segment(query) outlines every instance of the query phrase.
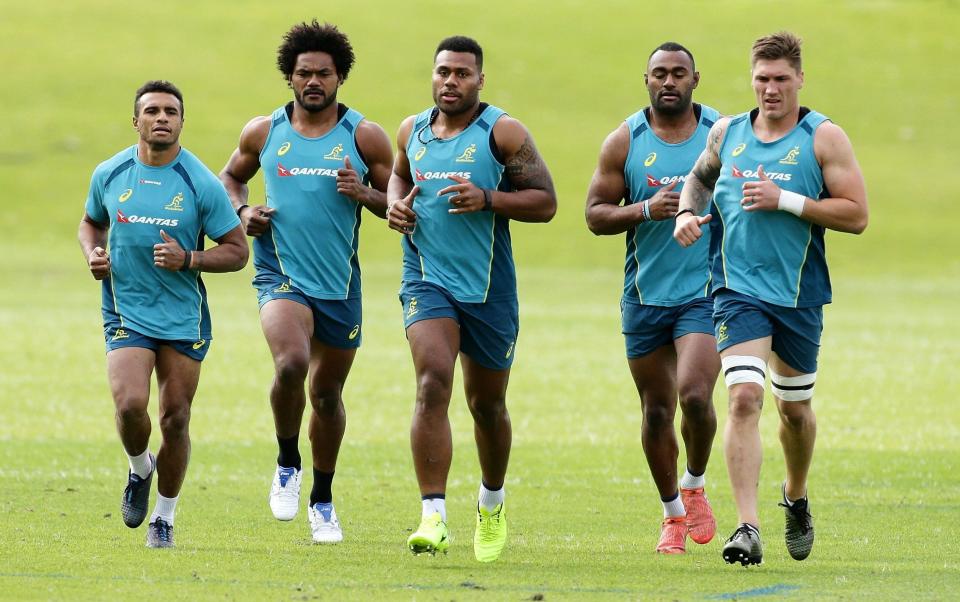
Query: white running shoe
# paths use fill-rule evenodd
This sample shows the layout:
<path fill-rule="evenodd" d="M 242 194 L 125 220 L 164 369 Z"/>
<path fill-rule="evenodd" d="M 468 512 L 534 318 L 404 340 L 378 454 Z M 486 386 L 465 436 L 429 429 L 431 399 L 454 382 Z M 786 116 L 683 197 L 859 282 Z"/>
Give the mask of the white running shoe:
<path fill-rule="evenodd" d="M 342 541 L 343 535 L 334 507 L 332 503 L 317 503 L 312 506 L 308 506 L 308 516 L 312 533 L 312 538 L 315 543 L 338 543 Z"/>
<path fill-rule="evenodd" d="M 269 497 L 269 504 L 275 518 L 282 521 L 289 521 L 295 518 L 299 508 L 299 498 L 302 476 L 302 471 L 292 467 L 288 468 L 278 466 L 273 481 Z"/>

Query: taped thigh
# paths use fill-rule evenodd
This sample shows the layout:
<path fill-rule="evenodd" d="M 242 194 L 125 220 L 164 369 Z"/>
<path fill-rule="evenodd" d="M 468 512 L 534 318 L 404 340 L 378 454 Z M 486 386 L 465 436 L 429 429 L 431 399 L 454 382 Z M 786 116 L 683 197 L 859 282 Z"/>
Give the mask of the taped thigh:
<path fill-rule="evenodd" d="M 816 372 L 792 377 L 783 376 L 771 371 L 771 390 L 776 397 L 784 401 L 789 401 L 793 402 L 810 400 L 813 396 L 816 377 Z"/>
<path fill-rule="evenodd" d="M 753 383 L 763 387 L 765 383 L 766 365 L 765 361 L 760 358 L 753 356 L 730 355 L 721 358 L 722 368 L 726 385 L 728 388 L 736 384 L 747 383 Z"/>

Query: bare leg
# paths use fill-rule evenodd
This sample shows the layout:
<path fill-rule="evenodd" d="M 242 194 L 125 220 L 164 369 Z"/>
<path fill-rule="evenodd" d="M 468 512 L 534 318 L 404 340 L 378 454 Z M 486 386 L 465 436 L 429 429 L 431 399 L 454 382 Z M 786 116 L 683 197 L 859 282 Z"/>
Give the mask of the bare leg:
<path fill-rule="evenodd" d="M 460 345 L 459 325 L 451 318 L 437 318 L 418 321 L 407 328 L 407 336 L 412 352 L 417 382 L 417 394 L 411 430 L 411 445 L 416 472 L 421 494 L 445 493 L 447 479 L 452 459 L 452 438 L 448 414 L 448 408 L 452 393 L 453 373 Z"/>
<path fill-rule="evenodd" d="M 797 402 L 793 401 L 787 402 L 777 398 L 777 405 L 780 416 L 779 436 L 784 452 L 787 473 L 785 486 L 786 494 L 792 501 L 806 496 L 807 479 L 813 455 L 817 429 L 816 417 L 812 407 L 812 399 Z M 790 377 L 799 376 L 803 374 L 789 366 L 774 354 L 771 363 L 772 370 L 781 376 Z"/>
<path fill-rule="evenodd" d="M 122 443 L 128 455 L 135 456 L 142 454 L 148 448 L 151 431 L 151 423 L 147 410 L 150 392 L 150 382 L 156 359 L 155 353 L 148 349 L 133 347 L 113 349 L 107 355 L 108 380 L 115 406 L 116 425 Z"/>
<path fill-rule="evenodd" d="M 273 358 L 275 369 L 275 377 L 270 390 L 270 399 L 277 437 L 286 439 L 298 436 L 306 401 L 304 388 L 311 357 L 311 342 L 313 330 L 313 319 L 311 310 L 302 304 L 286 299 L 274 299 L 265 304 L 260 311 L 261 325 Z"/>
<path fill-rule="evenodd" d="M 763 401 L 763 386 L 753 383 L 740 383 L 729 387 L 729 410 L 724 439 L 724 448 L 730 480 L 738 513 L 738 522 L 759 526 L 757 505 L 759 475 L 762 461 L 762 447 L 759 430 L 759 422 Z M 766 362 L 770 354 L 771 337 L 766 337 L 732 346 L 721 353 L 722 358 L 733 355 L 757 357 Z"/>
<path fill-rule="evenodd" d="M 492 370 L 484 367 L 464 354 L 460 355 L 463 368 L 465 394 L 474 422 L 474 431 L 483 481 L 490 490 L 497 490 L 503 487 L 512 443 L 512 429 L 505 399 L 510 370 Z"/>
<path fill-rule="evenodd" d="M 715 339 L 712 335 L 697 333 L 682 336 L 674 342 L 677 352 L 677 378 L 682 415 L 681 422 L 681 432 L 685 446 L 688 466 L 695 474 L 703 474 L 706 470 L 714 437 L 718 428 L 712 398 L 714 388 L 720 368 L 720 359 L 716 349 Z"/>
<path fill-rule="evenodd" d="M 643 415 L 641 438 L 644 452 L 661 499 L 669 498 L 678 493 L 677 463 L 678 455 L 678 445 L 674 429 L 674 420 L 677 402 L 676 379 L 676 355 L 673 345 L 666 345 L 640 358 L 629 359 L 628 363 L 641 400 Z"/>
<path fill-rule="evenodd" d="M 167 346 L 161 346 L 157 354 L 157 375 L 159 390 L 160 426 L 163 438 L 157 457 L 158 492 L 165 497 L 172 498 L 178 496 L 184 479 L 191 449 L 189 426 L 191 406 L 198 384 L 201 366 L 200 362 L 182 354 Z"/>

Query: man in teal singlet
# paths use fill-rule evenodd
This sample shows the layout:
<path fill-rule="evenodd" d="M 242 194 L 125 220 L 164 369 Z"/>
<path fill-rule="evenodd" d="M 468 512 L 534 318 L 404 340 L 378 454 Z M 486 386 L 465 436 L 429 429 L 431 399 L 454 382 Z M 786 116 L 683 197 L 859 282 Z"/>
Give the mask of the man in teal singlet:
<path fill-rule="evenodd" d="M 404 120 L 399 128 L 397 154 L 389 184 L 387 217 L 390 227 L 403 233 L 403 276 L 400 298 L 417 380 L 417 394 L 411 434 L 411 446 L 422 499 L 421 525 L 407 540 L 413 553 L 445 551 L 448 545 L 445 493 L 453 448 L 448 417 L 456 360 L 460 357 L 467 401 L 475 422 L 475 434 L 482 474 L 476 517 L 474 548 L 476 559 L 487 562 L 498 559 L 506 540 L 504 483 L 512 437 L 505 396 L 519 328 L 516 283 L 508 221 L 548 222 L 556 212 L 556 198 L 550 174 L 525 127 L 498 108 L 479 101 L 484 82 L 482 48 L 471 38 L 458 36 L 444 39 L 436 49 L 433 73 L 433 106 Z"/>
<path fill-rule="evenodd" d="M 703 545 L 714 538 L 716 523 L 705 493 L 705 473 L 717 424 L 711 396 L 720 366 L 712 324 L 713 301 L 709 294 L 708 244 L 686 251 L 672 239 L 673 220 L 683 182 L 706 143 L 708 132 L 720 116 L 716 110 L 692 101 L 700 76 L 691 53 L 682 45 L 670 42 L 661 45 L 650 54 L 645 75 L 651 105 L 631 116 L 606 138 L 587 196 L 586 223 L 595 234 L 612 235 L 627 232 L 627 250 L 621 312 L 629 366 L 640 396 L 643 412 L 642 435 L 643 448 L 663 506 L 664 516 L 657 553 L 684 554 L 686 536 Z M 679 481 L 677 473 L 678 446 L 674 430 L 678 393 L 682 416 L 682 431 L 686 452 L 686 469 Z"/>
<path fill-rule="evenodd" d="M 831 302 L 831 287 L 825 258 L 824 237 L 826 229 L 859 234 L 867 227 L 868 211 L 865 184 L 850 142 L 843 130 L 824 116 L 799 104 L 798 96 L 804 80 L 799 39 L 786 31 L 757 39 L 751 52 L 752 83 L 759 108 L 718 121 L 711 131 L 707 146 L 691 172 L 682 193 L 673 236 L 684 246 L 694 245 L 703 233 L 702 226 L 710 221 L 715 332 L 729 398 L 729 412 L 723 444 L 740 524 L 722 549 L 728 563 L 757 564 L 763 560 L 757 502 L 762 449 L 758 427 L 767 367 L 780 416 L 780 436 L 788 472 L 781 493 L 785 516 L 785 541 L 792 558 L 802 561 L 811 553 L 815 531 L 807 497 L 807 481 L 816 435 L 816 419 L 811 405 L 816 377 L 823 305 Z M 713 198 L 711 215 L 699 215 Z"/>
<path fill-rule="evenodd" d="M 209 348 L 212 334 L 206 291 L 199 273 L 237 271 L 247 263 L 248 249 L 240 225 L 221 183 L 194 155 L 178 144 L 184 116 L 182 93 L 170 82 L 156 80 L 145 83 L 135 94 L 133 124 L 139 135 L 139 142 L 100 164 L 94 172 L 77 237 L 94 278 L 102 281 L 102 310 L 107 352 L 108 378 L 116 410 L 116 424 L 131 467 L 121 504 L 124 523 L 134 529 L 146 519 L 153 476 L 158 475 L 158 497 L 146 534 L 147 547 L 172 547 L 175 509 L 186 471 L 190 449 L 189 426 L 191 404 L 198 385 L 201 363 Z M 157 374 L 162 442 L 155 457 L 148 449 L 152 425 L 147 411 L 153 370 Z M 214 239 L 218 245 L 204 251 L 204 237 Z"/>
<path fill-rule="evenodd" d="M 274 361 L 275 374 L 270 393 L 279 453 L 269 496 L 270 509 L 278 520 L 292 520 L 298 512 L 302 467 L 298 444 L 301 421 L 306 402 L 303 385 L 308 378 L 312 410 L 309 425 L 313 484 L 307 509 L 314 543 L 337 543 L 344 537 L 333 504 L 331 486 L 346 423 L 342 391 L 362 336 L 360 267 L 358 258 L 360 221 L 363 208 L 383 219 L 386 208 L 385 192 L 392 164 L 391 142 L 382 128 L 337 100 L 337 94 L 355 62 L 349 38 L 332 25 L 315 21 L 291 27 L 278 51 L 277 64 L 295 99 L 267 116 L 255 117 L 243 128 L 238 147 L 220 174 L 247 233 L 254 237 L 254 262 L 262 328 Z M 266 203 L 249 207 L 247 182 L 263 167 L 266 192 Z"/>

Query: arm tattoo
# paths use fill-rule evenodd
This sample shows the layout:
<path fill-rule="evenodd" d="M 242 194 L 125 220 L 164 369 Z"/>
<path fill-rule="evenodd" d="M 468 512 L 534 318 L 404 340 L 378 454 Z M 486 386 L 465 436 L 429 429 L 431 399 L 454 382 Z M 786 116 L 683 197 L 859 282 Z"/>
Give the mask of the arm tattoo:
<path fill-rule="evenodd" d="M 552 190 L 553 186 L 548 170 L 531 139 L 528 135 L 518 151 L 506 161 L 505 172 L 513 187 L 517 190 L 533 189 Z"/>

